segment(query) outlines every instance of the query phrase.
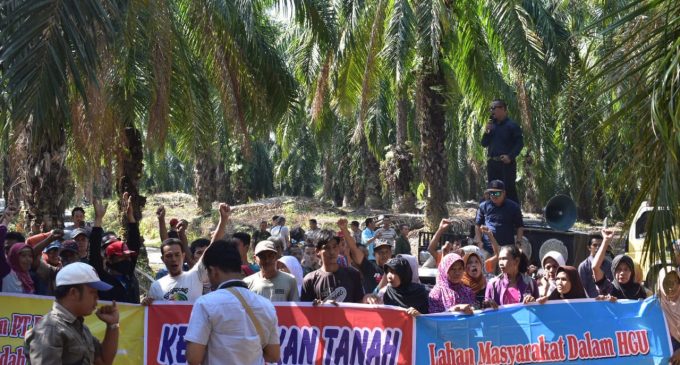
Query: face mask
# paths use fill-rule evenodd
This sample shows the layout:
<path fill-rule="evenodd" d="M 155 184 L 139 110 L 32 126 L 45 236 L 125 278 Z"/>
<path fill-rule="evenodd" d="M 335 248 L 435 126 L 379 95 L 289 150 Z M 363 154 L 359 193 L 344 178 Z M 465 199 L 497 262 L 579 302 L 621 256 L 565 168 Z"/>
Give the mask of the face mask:
<path fill-rule="evenodd" d="M 128 260 L 124 260 L 116 263 L 110 263 L 109 266 L 112 269 L 122 274 L 126 274 L 131 273 L 134 268 L 133 265 L 132 261 Z"/>

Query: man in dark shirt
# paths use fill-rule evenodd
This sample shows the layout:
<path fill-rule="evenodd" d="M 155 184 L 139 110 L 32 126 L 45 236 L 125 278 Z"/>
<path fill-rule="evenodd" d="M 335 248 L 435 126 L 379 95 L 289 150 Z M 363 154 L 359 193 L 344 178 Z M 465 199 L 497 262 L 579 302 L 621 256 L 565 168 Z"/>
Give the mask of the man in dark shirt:
<path fill-rule="evenodd" d="M 395 251 L 395 255 L 404 254 L 411 255 L 411 248 L 410 243 L 408 239 L 408 235 L 410 231 L 408 224 L 401 224 L 399 227 L 399 235 L 396 240 Z"/>
<path fill-rule="evenodd" d="M 340 267 L 337 263 L 339 238 L 335 236 L 331 230 L 322 230 L 318 236 L 318 240 L 316 244 L 316 253 L 320 256 L 322 265 L 319 269 L 309 273 L 303 278 L 302 292 L 300 298 L 301 301 L 313 302 L 317 303 L 325 301 L 361 303 L 364 295 L 364 291 L 361 284 L 361 276 L 357 270 L 351 267 Z"/>
<path fill-rule="evenodd" d="M 490 199 L 481 203 L 477 212 L 475 231 L 475 240 L 479 245 L 482 241 L 481 225 L 487 226 L 491 231 L 500 245 L 510 245 L 514 243 L 521 243 L 523 235 L 523 222 L 521 209 L 517 203 L 509 199 L 506 199 L 506 194 L 505 187 L 502 181 L 494 180 L 487 185 L 486 193 L 489 194 Z M 484 247 L 489 253 L 494 252 L 487 238 L 484 242 Z"/>
<path fill-rule="evenodd" d="M 252 241 L 256 246 L 260 241 L 267 240 L 271 235 L 269 231 L 267 231 L 267 223 L 265 220 L 261 220 L 259 227 L 259 230 L 254 232 L 252 236 Z"/>
<path fill-rule="evenodd" d="M 119 302 L 140 304 L 140 295 L 139 284 L 134 273 L 137 260 L 137 254 L 141 246 L 141 237 L 131 201 L 132 197 L 126 192 L 123 197 L 127 220 L 128 238 L 126 244 L 118 240 L 111 239 L 112 243 L 107 246 L 102 257 L 101 248 L 102 244 L 101 240 L 103 232 L 101 225 L 106 209 L 101 203 L 95 201 L 95 223 L 89 238 L 90 242 L 90 265 L 95 268 L 100 278 L 105 282 L 113 286 L 111 290 L 104 292 L 100 292 L 99 299 L 104 300 L 115 300 Z"/>
<path fill-rule="evenodd" d="M 374 250 L 375 261 L 369 260 L 364 251 L 359 248 L 348 229 L 348 223 L 346 219 L 340 219 L 337 224 L 340 230 L 344 235 L 345 239 L 350 250 L 351 257 L 355 265 L 358 267 L 361 274 L 364 291 L 368 294 L 373 293 L 380 289 L 378 286 L 384 274 L 384 266 L 392 257 L 392 245 L 387 241 L 376 238 Z"/>
<path fill-rule="evenodd" d="M 491 103 L 491 115 L 490 120 L 487 124 L 482 140 L 482 146 L 488 148 L 487 153 L 488 158 L 487 165 L 487 181 L 500 180 L 505 183 L 508 198 L 519 204 L 519 201 L 515 185 L 517 167 L 516 160 L 523 147 L 523 137 L 521 127 L 507 116 L 507 105 L 503 100 L 497 99 Z"/>

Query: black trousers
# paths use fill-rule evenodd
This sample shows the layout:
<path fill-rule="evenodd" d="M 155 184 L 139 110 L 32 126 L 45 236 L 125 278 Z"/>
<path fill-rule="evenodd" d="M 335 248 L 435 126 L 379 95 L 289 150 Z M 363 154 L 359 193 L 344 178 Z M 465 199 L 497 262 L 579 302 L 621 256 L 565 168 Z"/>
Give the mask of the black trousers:
<path fill-rule="evenodd" d="M 507 198 L 512 200 L 521 205 L 520 201 L 519 201 L 515 185 L 517 170 L 516 160 L 513 160 L 510 164 L 506 164 L 501 161 L 497 161 L 489 159 L 487 162 L 487 181 L 489 182 L 493 180 L 499 180 L 503 181 L 505 185 Z"/>

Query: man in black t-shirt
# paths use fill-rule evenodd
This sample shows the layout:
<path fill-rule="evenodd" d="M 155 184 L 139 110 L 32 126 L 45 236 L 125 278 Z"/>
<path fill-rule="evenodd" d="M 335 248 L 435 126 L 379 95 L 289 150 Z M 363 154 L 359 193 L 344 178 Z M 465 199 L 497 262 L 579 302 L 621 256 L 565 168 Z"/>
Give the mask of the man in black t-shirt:
<path fill-rule="evenodd" d="M 318 236 L 318 240 L 316 244 L 316 254 L 320 256 L 322 265 L 319 269 L 309 273 L 304 277 L 300 299 L 309 302 L 311 301 L 316 303 L 326 301 L 361 303 L 364 295 L 364 291 L 360 282 L 360 274 L 356 269 L 349 267 L 340 267 L 337 262 L 339 237 L 335 236 L 333 232 L 329 230 L 321 230 Z"/>

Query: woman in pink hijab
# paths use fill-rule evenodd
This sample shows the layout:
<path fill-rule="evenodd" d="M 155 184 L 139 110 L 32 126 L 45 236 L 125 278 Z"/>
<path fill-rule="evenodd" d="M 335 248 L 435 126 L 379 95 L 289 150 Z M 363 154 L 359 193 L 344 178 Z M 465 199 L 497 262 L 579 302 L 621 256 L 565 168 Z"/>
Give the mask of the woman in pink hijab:
<path fill-rule="evenodd" d="M 429 295 L 429 313 L 435 313 L 451 311 L 463 312 L 467 314 L 472 314 L 475 301 L 475 296 L 471 289 L 463 284 L 463 277 L 465 273 L 465 265 L 462 257 L 454 253 L 448 253 L 442 260 L 438 268 L 438 274 L 435 285 Z"/>
<path fill-rule="evenodd" d="M 8 258 L 10 269 L 10 273 L 5 276 L 2 280 L 2 292 L 16 293 L 33 294 L 35 293 L 35 286 L 29 272 L 31 268 L 34 259 L 33 250 L 30 246 L 24 243 L 16 243 L 11 248 L 9 252 Z"/>

